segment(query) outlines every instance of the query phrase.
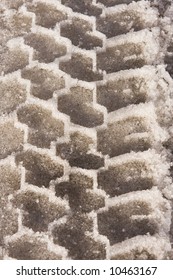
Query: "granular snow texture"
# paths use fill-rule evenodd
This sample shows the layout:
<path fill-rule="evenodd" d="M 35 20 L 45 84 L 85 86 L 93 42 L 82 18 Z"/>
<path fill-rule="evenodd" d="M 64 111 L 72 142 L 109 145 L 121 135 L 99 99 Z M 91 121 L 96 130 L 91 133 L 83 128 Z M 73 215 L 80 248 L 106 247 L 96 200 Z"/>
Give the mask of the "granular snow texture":
<path fill-rule="evenodd" d="M 113 259 L 172 259 L 173 227 L 171 220 L 173 193 L 172 177 L 173 127 L 173 58 L 173 6 L 170 1 L 92 0 L 1 0 L 0 5 L 0 182 L 0 259 L 37 260 L 77 259 L 82 260 Z"/>

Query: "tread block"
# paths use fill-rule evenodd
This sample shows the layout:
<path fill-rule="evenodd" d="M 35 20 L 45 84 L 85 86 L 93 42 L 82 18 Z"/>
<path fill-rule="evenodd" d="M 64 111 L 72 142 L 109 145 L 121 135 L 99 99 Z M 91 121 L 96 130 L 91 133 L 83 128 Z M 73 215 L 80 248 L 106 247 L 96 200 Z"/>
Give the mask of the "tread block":
<path fill-rule="evenodd" d="M 33 59 L 36 60 L 38 60 L 40 62 L 49 63 L 54 61 L 55 59 L 65 55 L 66 53 L 66 46 L 58 42 L 51 36 L 47 34 L 37 32 L 35 33 L 28 33 L 24 38 L 25 43 L 34 49 Z"/>
<path fill-rule="evenodd" d="M 70 39 L 73 45 L 89 50 L 94 48 L 97 47 L 101 47 L 103 46 L 102 39 L 97 36 L 92 32 L 92 28 L 90 24 L 88 24 L 88 22 L 82 19 L 75 17 L 77 18 L 73 18 L 71 23 L 65 23 L 62 25 L 61 26 L 61 35 Z"/>
<path fill-rule="evenodd" d="M 94 127 L 102 124 L 104 116 L 101 112 L 94 108 L 92 103 L 93 99 L 93 92 L 90 90 L 78 86 L 70 89 L 70 93 L 65 95 L 60 96 L 58 99 L 58 109 L 62 112 L 70 116 L 72 122 L 79 125 L 87 127 Z"/>
<path fill-rule="evenodd" d="M 103 4 L 108 7 L 113 6 L 120 4 L 129 4 L 133 1 L 137 2 L 141 0 L 97 0 L 97 2 L 99 2 Z"/>
<path fill-rule="evenodd" d="M 69 250 L 69 257 L 71 257 L 74 259 L 78 259 L 82 260 L 87 259 L 105 259 L 106 253 L 105 246 L 102 242 L 94 240 L 95 239 L 86 232 L 92 232 L 93 228 L 93 222 L 91 218 L 90 218 L 85 214 L 76 214 L 72 216 L 71 216 L 67 219 L 66 223 L 56 226 L 53 231 L 53 235 L 55 244 L 59 244 Z M 66 236 L 67 238 L 63 238 L 63 236 Z"/>
<path fill-rule="evenodd" d="M 137 160 L 137 159 L 126 163 L 124 162 L 121 164 L 109 167 L 108 170 L 104 170 L 99 172 L 98 175 L 98 182 L 99 188 L 103 189 L 111 196 L 122 195 L 120 194 L 127 193 L 133 191 L 149 189 L 153 187 L 153 182 L 148 169 L 147 162 L 146 164 L 144 160 Z"/>
<path fill-rule="evenodd" d="M 71 59 L 66 61 L 61 61 L 59 65 L 60 69 L 70 75 L 71 75 L 72 78 L 82 80 L 89 82 L 100 80 L 101 80 L 103 76 L 104 75 L 98 72 L 94 71 L 93 70 L 93 62 L 92 58 L 82 55 L 84 54 L 77 53 L 73 53 Z"/>
<path fill-rule="evenodd" d="M 98 210 L 100 207 L 104 207 L 104 197 L 103 197 L 92 191 L 88 191 L 80 188 L 79 186 L 71 185 L 71 183 L 67 181 L 68 182 L 62 182 L 57 185 L 56 186 L 56 195 L 59 196 L 64 197 L 68 197 L 70 206 L 73 211 L 79 211 L 82 213 L 86 213 L 90 212 L 94 210 Z"/>
<path fill-rule="evenodd" d="M 158 238 L 154 236 L 138 236 L 122 242 L 123 243 L 116 244 L 110 248 L 110 259 L 113 260 L 161 260 L 165 260 L 167 256 L 167 252 L 170 251 L 170 245 L 168 241 L 159 237 Z"/>
<path fill-rule="evenodd" d="M 4 36 L 9 35 L 7 36 L 8 40 L 14 37 L 24 36 L 26 33 L 31 31 L 32 25 L 32 15 L 26 12 L 16 11 L 17 10 L 13 10 L 9 12 L 4 12 L 2 17 L 0 16 L 1 31 L 5 32 Z"/>
<path fill-rule="evenodd" d="M 32 95 L 41 99 L 46 100 L 52 98 L 54 91 L 59 90 L 65 87 L 65 81 L 63 77 L 55 73 L 53 70 L 44 68 L 40 65 L 38 66 L 28 67 L 22 70 L 22 77 L 25 79 L 29 79 L 31 82 L 31 89 L 30 91 Z"/>
<path fill-rule="evenodd" d="M 44 148 L 49 148 L 50 146 L 51 141 L 55 141 L 64 134 L 64 126 L 63 122 L 53 117 L 51 111 L 44 108 L 38 105 L 34 104 L 25 104 L 27 105 L 21 107 L 17 112 L 18 117 L 19 121 L 28 125 L 29 129 L 29 131 L 28 142 L 39 147 Z"/>
<path fill-rule="evenodd" d="M 50 180 L 54 180 L 59 177 L 63 176 L 63 166 L 57 161 L 51 158 L 48 154 L 44 153 L 40 153 L 33 150 L 28 150 L 17 154 L 16 156 L 16 160 L 17 164 L 22 163 L 22 164 L 26 169 L 25 181 L 29 183 L 37 186 L 40 187 L 44 186 L 45 187 L 49 187 Z"/>
<path fill-rule="evenodd" d="M 113 123 L 108 124 L 108 125 L 107 129 L 99 130 L 98 133 L 98 150 L 102 152 L 103 154 L 107 154 L 111 157 L 117 156 L 132 151 L 138 152 L 139 151 L 144 151 L 150 148 L 151 144 L 150 135 L 146 134 L 148 131 L 147 127 L 145 123 L 145 118 L 141 117 L 138 117 L 132 116 L 122 120 L 120 120 Z M 131 135 L 132 137 L 129 136 Z"/>
<path fill-rule="evenodd" d="M 10 257 L 19 260 L 61 260 L 64 254 L 63 250 L 57 250 L 60 252 L 54 252 L 51 247 L 51 249 L 49 249 L 49 244 L 46 238 L 45 237 L 44 239 L 42 235 L 35 235 L 31 233 L 28 233 L 20 235 L 20 234 L 8 242 L 8 253 Z"/>
<path fill-rule="evenodd" d="M 93 143 L 93 142 L 92 138 L 85 134 L 81 132 L 77 131 L 71 133 L 70 138 L 70 143 L 72 147 L 72 151 L 69 150 L 69 152 L 73 152 L 77 151 L 77 153 L 84 154 L 85 154 L 89 151 L 91 143 L 92 145 Z M 67 160 L 69 155 L 70 157 L 70 154 L 66 153 L 64 149 L 60 149 L 59 146 L 61 147 L 61 144 L 58 144 L 57 147 L 57 154 L 63 158 L 67 158 Z M 66 144 L 65 142 L 64 144 Z"/>
<path fill-rule="evenodd" d="M 92 190 L 93 188 L 94 181 L 93 178 L 87 175 L 80 172 L 81 171 L 77 171 L 72 173 L 69 175 L 69 180 L 72 185 L 77 186 L 82 189 L 88 189 Z"/>
<path fill-rule="evenodd" d="M 67 19 L 67 14 L 64 12 L 63 12 L 54 5 L 47 3 L 39 1 L 35 2 L 37 3 L 29 3 L 27 6 L 28 11 L 33 12 L 36 16 L 36 24 L 47 28 L 54 28 L 56 24 L 66 19 Z"/>
<path fill-rule="evenodd" d="M 8 121 L 4 123 L 1 123 L 0 126 L 0 159 L 2 159 L 13 153 L 14 153 L 23 149 L 24 133 L 22 130 L 15 127 L 13 122 Z"/>
<path fill-rule="evenodd" d="M 91 0 L 62 0 L 61 3 L 66 6 L 72 8 L 73 11 L 76 12 L 91 16 L 97 16 L 102 13 L 102 9 L 98 7 L 97 6 L 92 4 L 93 1 Z"/>
<path fill-rule="evenodd" d="M 126 239 L 134 237 L 138 235 L 143 235 L 148 234 L 153 235 L 159 232 L 160 228 L 164 227 L 166 222 L 163 211 L 168 207 L 167 201 L 162 197 L 161 193 L 157 190 L 152 190 L 136 192 L 129 195 L 110 199 L 107 203 L 108 208 L 101 210 L 98 214 L 98 230 L 100 234 L 107 236 L 110 242 L 110 246 L 118 242 L 121 242 Z M 155 202 L 153 204 L 153 198 Z"/>
<path fill-rule="evenodd" d="M 132 72 L 130 76 L 130 71 L 134 71 L 133 70 L 129 70 L 121 72 L 122 76 L 117 73 L 117 77 L 115 73 L 114 78 L 107 79 L 109 80 L 104 83 L 100 84 L 97 85 L 97 102 L 102 105 L 106 107 L 108 110 L 108 112 L 111 112 L 127 106 L 131 104 L 134 104 L 145 103 L 147 99 L 147 96 L 150 92 L 148 83 L 150 83 L 144 73 L 144 75 L 140 75 L 139 73 L 139 69 L 135 69 L 136 73 Z"/>
<path fill-rule="evenodd" d="M 15 195 L 13 201 L 13 205 L 21 210 L 22 210 L 23 214 L 22 217 L 22 221 L 23 225 L 27 227 L 32 229 L 33 231 L 38 232 L 47 231 L 50 223 L 62 217 L 66 214 L 67 214 L 68 208 L 68 204 L 64 201 L 58 198 L 56 198 L 53 194 L 52 196 L 48 193 L 44 191 L 42 193 L 39 188 L 39 190 L 36 190 L 29 188 L 25 190 L 22 190 Z"/>
<path fill-rule="evenodd" d="M 131 152 L 132 151 L 136 152 L 149 150 L 147 149 L 151 148 L 155 148 L 156 143 L 161 145 L 165 141 L 166 137 L 165 130 L 160 127 L 157 121 L 156 113 L 155 108 L 151 102 L 148 103 L 135 105 L 130 105 L 126 108 L 123 108 L 109 114 L 108 119 L 107 127 L 105 128 L 102 127 L 97 129 L 97 150 L 101 152 L 105 155 L 107 154 L 112 157 Z"/>
<path fill-rule="evenodd" d="M 0 68 L 0 73 L 8 74 L 18 70 L 22 69 L 27 65 L 29 64 L 29 52 L 25 50 L 22 47 L 18 46 L 17 46 L 12 48 L 4 50 L 0 56 L 1 61 Z"/>
<path fill-rule="evenodd" d="M 106 9 L 105 14 L 105 16 L 101 15 L 97 20 L 97 30 L 105 34 L 107 38 L 110 38 L 119 35 L 127 33 L 131 30 L 137 31 L 141 30 L 145 28 L 150 28 L 156 24 L 157 22 L 157 15 L 154 9 L 150 8 L 150 4 L 148 2 L 144 2 L 134 3 L 133 1 L 133 3 L 129 5 L 125 5 L 112 9 Z"/>
<path fill-rule="evenodd" d="M 71 158 L 69 160 L 70 165 L 73 166 L 80 167 L 86 169 L 95 169 L 95 170 L 103 166 L 104 166 L 104 158 L 100 157 L 100 156 L 89 153 L 90 154 L 85 154 L 81 155 L 77 154 L 73 154 Z"/>
<path fill-rule="evenodd" d="M 70 165 L 82 168 L 89 169 L 97 169 L 103 166 L 104 164 L 104 158 L 102 157 L 89 152 L 90 148 L 89 149 L 89 145 L 93 143 L 92 139 L 89 137 L 80 133 L 81 132 L 75 132 L 71 134 L 69 143 L 65 143 L 57 144 L 57 150 L 56 148 L 57 155 L 64 159 L 68 160 Z"/>
<path fill-rule="evenodd" d="M 108 195 L 112 196 L 116 196 L 131 192 L 150 189 L 154 186 L 158 186 L 162 190 L 165 186 L 165 182 L 166 178 L 168 178 L 170 170 L 170 166 L 161 155 L 153 150 L 149 149 L 148 151 L 135 153 L 133 152 L 126 154 L 113 158 L 106 160 L 106 167 L 99 170 L 97 174 L 98 188 L 103 189 Z"/>
<path fill-rule="evenodd" d="M 91 189 L 93 188 L 92 183 L 93 183 L 91 178 L 90 178 L 85 175 L 78 172 L 79 173 L 74 173 L 70 174 L 69 179 L 69 181 L 62 182 L 60 183 L 55 186 L 56 195 L 59 196 L 63 198 L 68 196 L 69 204 L 72 210 L 75 211 L 79 212 L 84 213 L 90 212 L 94 210 L 97 210 L 105 205 L 104 198 L 105 197 L 95 190 Z M 81 181 L 84 180 L 86 181 Z"/>
<path fill-rule="evenodd" d="M 25 101 L 27 96 L 27 90 L 26 85 L 22 84 L 18 78 L 11 78 L 13 77 L 6 79 L 0 81 L 0 110 L 1 114 L 8 113 L 9 113 L 16 109 L 18 106 L 19 105 Z"/>
<path fill-rule="evenodd" d="M 114 38 L 107 40 L 107 46 L 105 51 L 97 52 L 97 65 L 98 69 L 104 70 L 108 73 L 115 72 L 122 70 L 129 69 L 140 68 L 145 65 L 152 64 L 156 57 L 158 50 L 158 42 L 154 38 L 152 32 L 145 30 L 140 31 L 126 34 L 127 35 L 120 35 L 115 41 Z M 152 56 L 151 53 L 151 48 L 152 50 Z"/>

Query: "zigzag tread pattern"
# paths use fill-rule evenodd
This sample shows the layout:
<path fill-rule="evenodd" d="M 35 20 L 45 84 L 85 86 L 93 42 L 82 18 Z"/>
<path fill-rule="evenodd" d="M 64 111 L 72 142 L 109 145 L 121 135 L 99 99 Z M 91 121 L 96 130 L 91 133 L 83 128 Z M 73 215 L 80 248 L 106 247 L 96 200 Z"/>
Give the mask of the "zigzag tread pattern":
<path fill-rule="evenodd" d="M 37 260 L 77 259 L 81 260 L 118 259 L 172 259 L 173 227 L 172 209 L 173 193 L 172 177 L 173 129 L 172 122 L 173 66 L 171 58 L 173 54 L 172 17 L 173 8 L 171 1 L 119 0 L 2 0 L 0 4 L 0 126 L 0 259 Z"/>

